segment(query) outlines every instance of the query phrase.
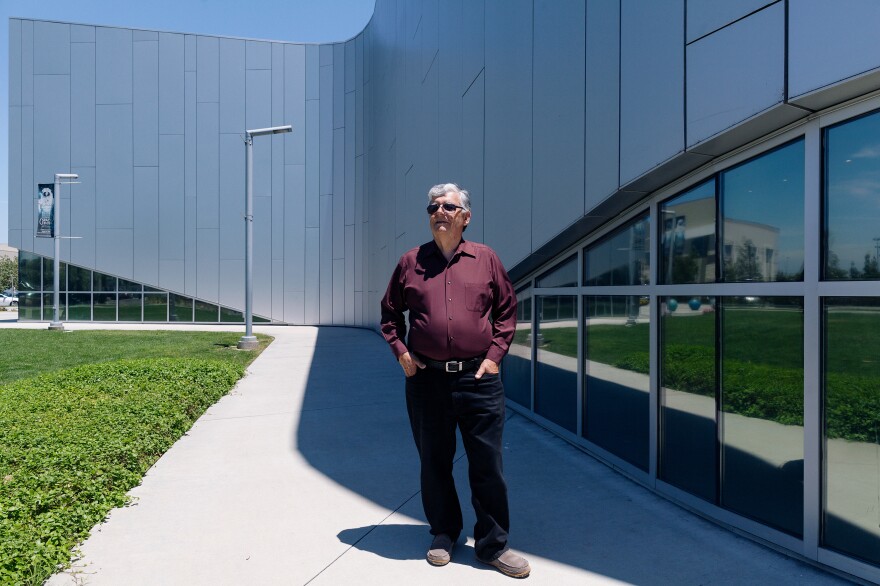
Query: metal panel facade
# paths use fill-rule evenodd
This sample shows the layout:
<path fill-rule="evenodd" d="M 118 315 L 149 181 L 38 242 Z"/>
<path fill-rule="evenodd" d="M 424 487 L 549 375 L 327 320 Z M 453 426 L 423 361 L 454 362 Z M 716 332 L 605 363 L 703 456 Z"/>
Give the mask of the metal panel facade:
<path fill-rule="evenodd" d="M 687 42 L 690 43 L 699 38 L 712 33 L 768 5 L 779 0 L 727 0 L 723 3 L 712 0 L 687 0 Z"/>
<path fill-rule="evenodd" d="M 784 75 L 784 5 L 780 3 L 757 13 L 689 45 L 687 51 L 687 143 L 689 147 L 783 101 L 785 84 Z"/>
<path fill-rule="evenodd" d="M 520 91 L 521 86 L 532 86 L 532 0 L 486 0 L 485 58 L 487 73 L 485 92 L 486 103 L 493 105 L 485 110 L 485 143 L 484 206 L 483 213 L 487 215 L 484 225 L 484 238 L 486 243 L 498 250 L 502 261 L 509 266 L 531 253 L 532 161 L 532 94 Z"/>
<path fill-rule="evenodd" d="M 133 73 L 132 30 L 103 27 L 96 27 L 96 104 L 130 104 L 132 100 L 132 79 Z"/>
<path fill-rule="evenodd" d="M 71 112 L 75 114 L 70 118 L 70 129 L 71 143 L 70 148 L 71 166 L 94 166 L 96 149 L 95 141 L 96 119 L 96 98 L 95 43 L 71 43 L 71 73 L 70 77 L 71 91 Z"/>
<path fill-rule="evenodd" d="M 794 98 L 880 68 L 880 46 L 877 42 L 876 26 L 880 18 L 880 4 L 870 0 L 848 0 L 842 3 L 829 3 L 804 0 L 791 0 L 788 14 L 789 32 L 789 95 Z M 859 88 L 866 92 L 878 84 L 874 80 L 870 87 Z"/>
<path fill-rule="evenodd" d="M 620 44 L 619 0 L 611 2 L 604 0 L 588 0 L 586 6 L 586 49 L 585 126 L 588 130 L 585 135 L 585 209 L 590 210 L 618 189 L 619 183 L 619 146 Z"/>
<path fill-rule="evenodd" d="M 682 0 L 664 0 L 660 2 L 645 0 L 621 0 L 620 153 L 620 184 L 624 185 L 654 167 L 673 157 L 684 150 L 684 60 Z"/>
<path fill-rule="evenodd" d="M 579 0 L 536 0 L 534 39 L 534 63 L 540 64 L 533 72 L 533 138 L 534 144 L 533 169 L 532 249 L 539 247 L 584 212 L 584 146 L 585 4 Z"/>

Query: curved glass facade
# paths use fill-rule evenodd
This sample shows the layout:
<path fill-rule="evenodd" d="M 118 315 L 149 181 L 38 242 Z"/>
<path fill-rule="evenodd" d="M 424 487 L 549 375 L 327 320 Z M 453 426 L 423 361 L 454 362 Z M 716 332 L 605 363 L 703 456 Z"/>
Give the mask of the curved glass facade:
<path fill-rule="evenodd" d="M 706 514 L 795 551 L 815 544 L 821 561 L 858 572 L 860 562 L 880 566 L 880 371 L 875 373 L 880 342 L 880 292 L 875 285 L 880 247 L 880 151 L 875 145 L 880 128 L 880 110 L 796 128 L 689 177 L 683 185 L 662 190 L 623 218 L 561 255 L 554 266 L 516 284 L 535 298 L 535 315 L 523 311 L 523 331 L 537 331 L 533 344 L 520 352 L 535 359 L 530 372 L 523 361 L 505 374 L 514 403 L 560 433 L 655 489 Z M 534 405 L 529 404 L 522 380 L 533 383 Z"/>

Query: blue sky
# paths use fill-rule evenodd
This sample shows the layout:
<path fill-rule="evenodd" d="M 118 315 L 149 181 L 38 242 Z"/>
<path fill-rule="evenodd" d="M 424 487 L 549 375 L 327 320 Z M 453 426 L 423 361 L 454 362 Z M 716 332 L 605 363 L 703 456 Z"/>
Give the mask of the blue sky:
<path fill-rule="evenodd" d="M 122 0 L 0 0 L 0 110 L 0 244 L 8 241 L 8 78 L 9 17 L 21 17 L 100 25 L 109 25 L 175 32 L 196 33 L 281 41 L 322 42 L 347 40 L 363 30 L 373 12 L 375 0 L 230 0 L 153 0 L 133 2 Z"/>

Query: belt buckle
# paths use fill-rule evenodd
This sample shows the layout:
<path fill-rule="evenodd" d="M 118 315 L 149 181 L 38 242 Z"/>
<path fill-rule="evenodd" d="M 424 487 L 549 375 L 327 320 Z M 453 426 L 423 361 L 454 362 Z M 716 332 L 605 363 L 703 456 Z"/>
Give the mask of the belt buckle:
<path fill-rule="evenodd" d="M 463 363 L 455 361 L 449 361 L 445 363 L 445 371 L 448 373 L 453 373 L 460 372 L 463 367 Z"/>

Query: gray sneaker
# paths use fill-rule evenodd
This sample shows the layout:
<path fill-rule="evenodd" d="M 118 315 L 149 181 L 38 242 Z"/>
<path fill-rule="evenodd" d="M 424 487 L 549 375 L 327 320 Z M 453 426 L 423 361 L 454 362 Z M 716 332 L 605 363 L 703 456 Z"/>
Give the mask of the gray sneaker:
<path fill-rule="evenodd" d="M 485 560 L 477 558 L 480 562 L 493 566 L 505 575 L 516 578 L 526 578 L 530 573 L 531 569 L 527 560 L 509 550 L 507 550 L 494 560 Z"/>
<path fill-rule="evenodd" d="M 445 534 L 440 534 L 435 536 L 427 553 L 426 558 L 429 563 L 435 566 L 443 566 L 449 563 L 451 559 L 451 553 L 454 543 L 450 536 Z"/>

